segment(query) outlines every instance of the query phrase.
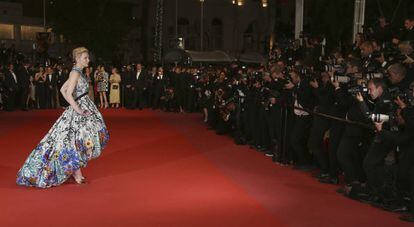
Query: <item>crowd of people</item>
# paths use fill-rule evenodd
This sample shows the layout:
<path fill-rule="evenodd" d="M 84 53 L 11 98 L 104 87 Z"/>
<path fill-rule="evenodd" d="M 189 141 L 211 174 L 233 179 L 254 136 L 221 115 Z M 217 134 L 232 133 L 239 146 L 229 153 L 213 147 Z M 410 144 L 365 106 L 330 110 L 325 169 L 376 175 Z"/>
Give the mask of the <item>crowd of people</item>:
<path fill-rule="evenodd" d="M 290 166 L 299 171 L 313 171 L 312 176 L 322 183 L 338 185 L 344 181 L 338 192 L 352 199 L 359 200 L 390 211 L 407 213 L 400 219 L 414 222 L 414 53 L 413 49 L 414 31 L 414 18 L 405 19 L 405 29 L 397 32 L 392 31 L 384 18 L 379 18 L 379 26 L 357 35 L 355 44 L 349 50 L 337 49 L 325 55 L 324 43 L 320 37 L 305 37 L 301 40 L 279 43 L 270 51 L 268 62 L 259 66 L 234 63 L 227 65 L 201 66 L 145 67 L 139 63 L 116 67 L 97 66 L 86 68 L 85 73 L 89 81 L 89 95 L 100 108 L 117 108 L 138 109 L 151 108 L 174 112 L 202 112 L 206 126 L 220 134 L 231 135 L 237 144 L 246 145 L 271 157 L 273 161 L 281 165 Z M 11 111 L 16 108 L 27 109 L 57 108 L 67 106 L 58 91 L 67 77 L 71 65 L 36 66 L 23 62 L 17 65 L 8 63 L 1 70 L 1 103 L 4 110 Z"/>

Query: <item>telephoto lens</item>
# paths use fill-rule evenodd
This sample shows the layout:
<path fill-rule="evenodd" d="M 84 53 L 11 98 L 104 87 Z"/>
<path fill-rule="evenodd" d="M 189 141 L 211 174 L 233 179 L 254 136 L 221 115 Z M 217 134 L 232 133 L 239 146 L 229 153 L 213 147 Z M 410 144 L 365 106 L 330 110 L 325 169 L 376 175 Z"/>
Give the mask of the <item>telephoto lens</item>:
<path fill-rule="evenodd" d="M 378 122 L 376 123 L 383 122 L 388 122 L 390 120 L 390 116 L 385 114 L 371 114 L 371 120 L 374 122 Z"/>

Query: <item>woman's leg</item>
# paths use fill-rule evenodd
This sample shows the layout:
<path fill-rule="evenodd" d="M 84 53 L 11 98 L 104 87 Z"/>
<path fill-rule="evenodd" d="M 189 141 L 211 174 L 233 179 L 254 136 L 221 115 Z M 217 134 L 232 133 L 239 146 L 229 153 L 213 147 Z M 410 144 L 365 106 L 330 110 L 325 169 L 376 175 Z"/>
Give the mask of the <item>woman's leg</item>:
<path fill-rule="evenodd" d="M 207 108 L 203 108 L 204 116 L 204 122 L 207 122 L 208 120 L 208 109 Z"/>
<path fill-rule="evenodd" d="M 103 108 L 103 92 L 99 92 L 99 100 L 100 98 L 99 108 Z"/>
<path fill-rule="evenodd" d="M 105 92 L 101 93 L 103 94 L 104 102 L 104 108 L 108 108 L 108 102 L 107 97 Z"/>

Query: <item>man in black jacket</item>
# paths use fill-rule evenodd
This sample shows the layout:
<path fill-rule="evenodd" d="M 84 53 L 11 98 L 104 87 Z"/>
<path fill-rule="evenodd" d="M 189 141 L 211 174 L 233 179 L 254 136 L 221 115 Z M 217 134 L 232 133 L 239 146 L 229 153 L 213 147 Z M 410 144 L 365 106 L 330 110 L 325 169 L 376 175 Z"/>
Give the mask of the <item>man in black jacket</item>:
<path fill-rule="evenodd" d="M 4 89 L 5 89 L 4 95 L 5 97 L 5 108 L 3 108 L 7 111 L 14 111 L 16 104 L 17 99 L 16 98 L 17 95 L 19 90 L 18 77 L 16 73 L 15 74 L 14 66 L 13 64 L 9 64 L 8 68 L 5 73 Z"/>
<path fill-rule="evenodd" d="M 133 73 L 132 67 L 131 65 L 127 65 L 124 74 L 123 79 L 125 86 L 125 95 L 124 100 L 125 98 L 125 104 L 124 104 L 127 109 L 132 109 L 133 106 L 135 89 L 134 84 L 134 77 L 135 75 Z"/>
<path fill-rule="evenodd" d="M 46 108 L 56 108 L 57 98 L 57 81 L 56 74 L 54 74 L 53 70 L 49 65 L 46 69 L 46 78 L 45 82 L 46 90 Z"/>
<path fill-rule="evenodd" d="M 312 119 L 311 115 L 307 112 L 299 109 L 294 109 L 295 118 L 291 136 L 290 140 L 296 159 L 296 164 L 295 168 L 301 170 L 307 171 L 311 169 L 311 165 L 310 154 L 307 148 L 307 144 L 310 127 L 311 127 Z M 285 89 L 293 89 L 293 97 L 294 107 L 299 108 L 304 108 L 312 110 L 314 106 L 314 100 L 311 86 L 310 86 L 309 81 L 305 76 L 299 72 L 294 70 L 290 74 L 292 81 L 285 85 Z"/>
<path fill-rule="evenodd" d="M 389 76 L 388 77 L 389 82 L 391 87 L 398 87 L 401 91 L 405 91 L 409 88 L 410 84 L 414 81 L 414 77 L 411 77 L 407 75 L 407 71 L 405 67 L 401 64 L 397 63 L 396 64 L 392 64 L 388 69 Z"/>
<path fill-rule="evenodd" d="M 57 68 L 56 73 L 55 71 L 54 76 L 56 79 L 57 87 L 58 91 L 59 91 L 68 78 L 70 76 L 65 72 L 64 72 L 61 65 L 58 65 Z M 59 105 L 65 107 L 69 105 L 65 99 L 64 99 L 62 94 L 59 92 L 58 93 L 58 95 Z"/>
<path fill-rule="evenodd" d="M 144 92 L 147 88 L 147 75 L 143 69 L 141 64 L 139 62 L 136 66 L 136 70 L 132 72 L 131 82 L 132 80 L 131 85 L 133 86 L 134 90 L 133 96 L 131 102 L 131 108 L 134 109 L 138 106 L 139 109 L 143 109 L 145 105 L 145 101 Z"/>
<path fill-rule="evenodd" d="M 382 138 L 376 134 L 365 157 L 363 162 L 363 166 L 365 173 L 367 177 L 368 183 L 371 189 L 375 190 L 383 184 L 384 178 L 384 174 L 379 174 L 385 165 L 385 158 L 391 150 L 395 148 L 395 144 L 388 140 Z M 382 79 L 376 78 L 368 81 L 368 88 L 370 96 L 374 103 L 374 107 L 371 111 L 364 101 L 364 99 L 361 94 L 357 94 L 357 99 L 360 103 L 361 111 L 365 114 L 367 118 L 371 118 L 372 113 L 374 117 L 379 116 L 388 116 L 388 114 L 393 113 L 392 105 L 390 103 L 390 98 L 386 95 L 387 87 Z M 371 119 L 376 122 L 380 119 Z"/>
<path fill-rule="evenodd" d="M 315 176 L 319 179 L 325 179 L 330 177 L 329 172 L 330 168 L 328 158 L 328 153 L 324 151 L 323 147 L 325 135 L 325 133 L 329 130 L 331 122 L 329 119 L 319 116 L 314 116 L 310 135 L 308 143 L 309 149 L 314 155 L 320 166 L 321 170 L 320 174 Z M 330 75 L 326 72 L 321 72 L 321 79 L 316 79 L 310 82 L 310 84 L 316 97 L 318 102 L 315 111 L 319 113 L 330 114 L 331 107 L 333 106 L 335 99 L 335 95 L 334 93 L 335 89 L 330 80 Z M 332 178 L 337 176 L 333 175 Z"/>
<path fill-rule="evenodd" d="M 27 110 L 27 100 L 29 92 L 30 80 L 29 64 L 27 63 L 25 63 L 19 67 L 17 71 L 18 80 L 19 88 L 19 100 L 20 108 L 25 111 Z"/>
<path fill-rule="evenodd" d="M 404 22 L 404 26 L 405 30 L 403 32 L 401 36 L 401 41 L 414 41 L 414 18 L 407 18 Z"/>
<path fill-rule="evenodd" d="M 154 84 L 153 103 L 153 108 L 155 109 L 162 108 L 164 107 L 160 105 L 160 101 L 161 97 L 164 93 L 167 85 L 168 83 L 167 79 L 164 74 L 164 71 L 162 67 L 159 67 L 158 70 L 156 77 L 154 79 Z"/>
<path fill-rule="evenodd" d="M 412 214 L 400 217 L 401 220 L 410 222 L 414 222 L 414 107 L 414 103 L 406 103 L 399 98 L 396 101 L 399 107 L 399 111 L 397 111 L 397 120 L 400 125 L 400 130 L 397 132 L 383 130 L 383 122 L 375 123 L 378 137 L 398 146 L 398 158 L 397 179 L 396 177 L 397 186 L 400 191 L 410 191 L 411 202 L 410 206 Z M 405 204 L 396 204 L 398 205 L 388 208 L 388 209 L 393 211 L 406 210 Z M 410 84 L 411 96 L 414 96 L 414 83 Z"/>

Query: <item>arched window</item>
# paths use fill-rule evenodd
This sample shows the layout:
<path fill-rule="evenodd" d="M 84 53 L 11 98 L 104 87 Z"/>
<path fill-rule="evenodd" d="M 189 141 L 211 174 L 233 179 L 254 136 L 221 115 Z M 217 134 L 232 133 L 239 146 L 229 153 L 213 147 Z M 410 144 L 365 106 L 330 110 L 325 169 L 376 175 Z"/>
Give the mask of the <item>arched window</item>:
<path fill-rule="evenodd" d="M 223 45 L 222 46 L 223 40 L 223 24 L 222 20 L 218 18 L 214 18 L 212 21 L 211 25 L 212 27 L 212 47 L 215 49 L 221 49 Z"/>

